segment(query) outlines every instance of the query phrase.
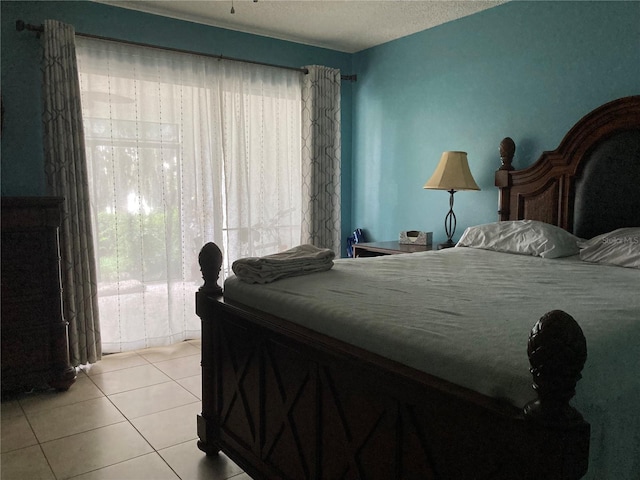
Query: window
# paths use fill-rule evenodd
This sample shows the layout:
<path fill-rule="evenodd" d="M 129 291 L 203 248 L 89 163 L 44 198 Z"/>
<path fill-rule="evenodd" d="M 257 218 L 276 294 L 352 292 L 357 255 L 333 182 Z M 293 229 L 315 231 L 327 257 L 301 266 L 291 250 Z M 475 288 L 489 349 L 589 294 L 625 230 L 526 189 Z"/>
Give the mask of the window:
<path fill-rule="evenodd" d="M 224 274 L 236 258 L 274 253 L 301 243 L 301 77 L 297 72 L 78 37 L 77 46 L 86 145 L 98 261 L 99 301 L 103 347 L 106 353 L 166 344 L 200 335 L 199 318 L 195 316 L 193 294 L 202 283 L 196 256 L 204 243 L 214 240 L 225 252 Z"/>

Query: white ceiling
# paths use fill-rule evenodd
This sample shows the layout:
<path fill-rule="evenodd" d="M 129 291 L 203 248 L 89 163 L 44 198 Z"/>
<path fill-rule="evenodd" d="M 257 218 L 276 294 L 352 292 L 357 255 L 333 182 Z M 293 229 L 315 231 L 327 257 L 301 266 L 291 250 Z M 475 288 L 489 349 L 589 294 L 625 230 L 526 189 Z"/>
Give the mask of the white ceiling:
<path fill-rule="evenodd" d="M 466 16 L 503 3 L 508 0 L 471 0 L 467 1 L 425 0 L 295 0 L 198 0 L 94 0 L 107 4 L 238 31 L 251 33 L 351 53 L 371 47 Z M 230 13 L 232 5 L 236 13 Z"/>

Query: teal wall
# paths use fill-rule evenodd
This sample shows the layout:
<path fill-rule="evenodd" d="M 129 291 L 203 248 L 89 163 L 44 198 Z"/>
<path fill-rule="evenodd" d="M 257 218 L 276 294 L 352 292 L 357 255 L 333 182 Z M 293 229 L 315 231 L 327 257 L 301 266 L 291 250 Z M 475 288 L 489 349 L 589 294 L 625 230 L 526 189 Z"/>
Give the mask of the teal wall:
<path fill-rule="evenodd" d="M 313 64 L 339 68 L 343 74 L 350 74 L 352 56 L 345 53 L 177 20 L 85 1 L 1 1 L 1 39 L 2 97 L 5 110 L 2 134 L 2 176 L 1 183 L 2 195 L 45 195 L 41 117 L 41 101 L 40 44 L 33 32 L 16 32 L 15 21 L 19 19 L 31 24 L 40 25 L 46 19 L 56 19 L 73 25 L 78 32 L 238 58 L 296 67 Z M 351 141 L 351 82 L 343 82 L 342 97 L 343 222 L 344 237 L 350 227 Z"/>
<path fill-rule="evenodd" d="M 433 231 L 435 241 L 444 240 L 443 220 L 448 208 L 448 193 L 421 189 L 432 173 L 443 150 L 467 150 L 471 168 L 482 192 L 456 192 L 455 212 L 458 218 L 457 239 L 465 226 L 496 220 L 497 196 L 492 177 L 499 163 L 498 144 L 507 135 L 517 143 L 515 165 L 522 168 L 534 162 L 543 150 L 554 149 L 570 127 L 593 108 L 615 98 L 640 93 L 640 2 L 514 1 L 353 55 L 151 15 L 90 2 L 1 2 L 2 94 L 6 117 L 2 134 L 2 195 L 41 195 L 45 194 L 40 119 L 40 46 L 34 34 L 14 30 L 17 18 L 36 25 L 51 17 L 74 25 L 79 32 L 293 66 L 317 64 L 340 68 L 343 73 L 358 73 L 357 83 L 343 82 L 342 130 L 343 184 L 343 237 L 355 227 L 365 228 L 373 241 L 395 239 L 401 230 L 416 229 Z"/>
<path fill-rule="evenodd" d="M 448 209 L 448 192 L 424 190 L 422 186 L 434 170 L 442 152 L 446 150 L 467 150 L 472 172 L 482 191 L 455 193 L 455 209 L 458 220 L 457 239 L 467 225 L 491 222 L 497 219 L 497 191 L 493 185 L 494 171 L 499 165 L 498 144 L 507 135 L 516 141 L 515 167 L 521 168 L 534 162 L 543 151 L 555 149 L 564 135 L 582 116 L 603 103 L 621 97 L 640 93 L 640 2 L 530 2 L 516 1 L 355 54 L 353 69 L 359 76 L 353 91 L 353 226 L 367 229 L 370 239 L 378 241 L 395 239 L 400 231 L 413 229 L 433 231 L 435 241 L 444 240 L 444 217 Z"/>

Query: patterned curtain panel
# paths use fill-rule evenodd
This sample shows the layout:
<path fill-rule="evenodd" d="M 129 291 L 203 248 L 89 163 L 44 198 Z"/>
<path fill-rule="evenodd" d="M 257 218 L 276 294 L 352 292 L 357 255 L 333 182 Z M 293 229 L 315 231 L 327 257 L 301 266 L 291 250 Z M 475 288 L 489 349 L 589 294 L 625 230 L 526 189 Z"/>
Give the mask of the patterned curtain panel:
<path fill-rule="evenodd" d="M 64 314 L 69 326 L 70 359 L 73 366 L 97 362 L 101 357 L 101 348 L 94 249 L 91 227 L 91 220 L 80 95 L 75 48 L 74 27 L 52 20 L 46 20 L 43 39 L 44 53 L 42 66 L 43 74 L 43 117 L 46 178 L 50 195 L 64 197 L 62 225 L 60 229 L 61 263 Z"/>
<path fill-rule="evenodd" d="M 339 70 L 318 66 L 308 66 L 309 74 L 304 76 L 302 94 L 303 110 L 302 123 L 302 171 L 303 179 L 302 232 L 301 243 L 310 243 L 318 247 L 333 249 L 339 256 L 341 252 L 340 244 L 341 170 L 340 104 L 340 93 L 341 79 Z"/>

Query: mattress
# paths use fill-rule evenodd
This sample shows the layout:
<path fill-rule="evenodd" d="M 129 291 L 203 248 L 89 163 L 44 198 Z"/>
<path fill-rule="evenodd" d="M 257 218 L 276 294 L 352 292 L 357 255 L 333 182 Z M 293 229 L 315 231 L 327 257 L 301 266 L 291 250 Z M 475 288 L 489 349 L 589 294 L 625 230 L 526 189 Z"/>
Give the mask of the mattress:
<path fill-rule="evenodd" d="M 635 478 L 631 472 L 640 472 L 640 419 L 635 410 L 640 394 L 640 294 L 640 270 L 582 262 L 576 257 L 553 259 L 458 247 L 446 250 L 380 257 L 336 260 L 332 270 L 301 277 L 294 277 L 263 285 L 246 284 L 233 276 L 225 281 L 225 298 L 262 310 L 489 396 L 505 400 L 519 408 L 535 397 L 525 348 L 531 327 L 547 310 L 560 309 L 572 315 L 579 323 L 587 339 L 588 356 L 574 403 L 593 427 L 589 478 Z"/>

